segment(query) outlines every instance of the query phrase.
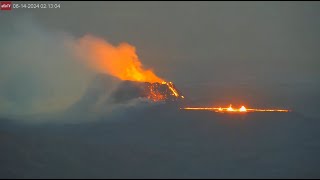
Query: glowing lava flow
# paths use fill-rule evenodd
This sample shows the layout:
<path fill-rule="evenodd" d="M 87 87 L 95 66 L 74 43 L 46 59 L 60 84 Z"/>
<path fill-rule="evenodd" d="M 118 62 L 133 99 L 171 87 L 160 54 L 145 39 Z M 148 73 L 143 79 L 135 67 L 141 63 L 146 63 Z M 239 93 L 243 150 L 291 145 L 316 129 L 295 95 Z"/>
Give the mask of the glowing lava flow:
<path fill-rule="evenodd" d="M 241 106 L 241 108 L 237 109 L 233 108 L 231 104 L 230 105 L 230 106 L 226 108 L 224 108 L 218 107 L 220 108 L 212 107 L 189 107 L 181 108 L 179 109 L 186 110 L 204 110 L 217 112 L 224 113 L 234 113 L 232 112 L 238 113 L 255 112 L 290 112 L 290 110 L 286 109 L 261 109 L 245 108 L 245 106 Z"/>
<path fill-rule="evenodd" d="M 155 102 L 160 101 L 174 101 L 185 98 L 183 97 L 178 90 L 172 82 L 167 82 L 163 81 L 162 83 L 153 83 L 145 82 L 145 84 L 147 84 L 146 88 L 144 92 L 147 94 L 147 98 Z"/>
<path fill-rule="evenodd" d="M 179 97 L 179 93 L 177 91 L 173 86 L 173 83 L 171 82 L 167 82 L 163 81 L 162 84 L 166 84 L 170 90 L 171 90 L 173 94 L 171 94 L 177 97 Z M 183 95 L 182 98 L 184 98 Z"/>
<path fill-rule="evenodd" d="M 152 69 L 148 69 L 144 67 L 136 52 L 135 47 L 127 43 L 122 43 L 117 46 L 112 45 L 103 39 L 91 35 L 87 35 L 77 40 L 74 44 L 70 46 L 74 49 L 74 54 L 91 68 L 100 73 L 105 73 L 124 81 L 132 81 L 150 83 L 147 98 L 153 101 L 160 101 L 167 100 L 168 96 L 172 96 L 176 99 L 184 98 L 176 88 L 172 82 L 167 82 L 162 78 L 156 75 L 156 74 Z M 164 88 L 159 86 L 162 84 L 167 86 L 170 94 L 166 94 L 162 91 Z"/>

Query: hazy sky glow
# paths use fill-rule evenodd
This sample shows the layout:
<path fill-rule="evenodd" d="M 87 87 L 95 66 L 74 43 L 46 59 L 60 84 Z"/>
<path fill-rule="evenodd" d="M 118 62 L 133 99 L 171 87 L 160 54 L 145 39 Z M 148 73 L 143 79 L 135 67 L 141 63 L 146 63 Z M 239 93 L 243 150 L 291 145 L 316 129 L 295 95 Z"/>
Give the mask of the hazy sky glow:
<path fill-rule="evenodd" d="M 28 178 L 32 179 L 61 178 L 133 178 L 137 179 L 164 178 L 242 178 L 320 178 L 320 172 L 320 110 L 320 2 L 96 2 L 35 2 L 25 1 L 22 3 L 60 3 L 60 9 L 24 9 L 0 12 L 0 178 Z M 199 110 L 189 111 L 182 107 L 213 107 L 216 112 Z M 269 109 L 283 109 L 274 113 Z"/>
<path fill-rule="evenodd" d="M 152 67 L 159 76 L 174 82 L 187 94 L 195 98 L 207 99 L 208 103 L 219 100 L 214 96 L 235 99 L 239 101 L 250 101 L 255 104 L 252 99 L 259 99 L 265 101 L 270 98 L 278 99 L 277 94 L 287 92 L 289 89 L 282 89 L 283 85 L 293 87 L 297 94 L 293 95 L 286 93 L 281 105 L 291 103 L 289 99 L 306 94 L 319 97 L 316 92 L 320 90 L 319 70 L 320 64 L 320 52 L 318 48 L 320 44 L 320 3 L 316 2 L 60 2 L 61 9 L 31 10 L 21 10 L 0 15 L 0 20 L 5 19 L 7 25 L 2 31 L 12 32 L 9 27 L 17 23 L 14 18 L 28 17 L 40 28 L 44 29 L 46 34 L 66 33 L 73 37 L 77 38 L 89 33 L 101 37 L 110 42 L 116 44 L 127 42 L 135 46 L 139 56 L 145 66 Z M 26 43 L 31 46 L 35 42 L 31 41 Z M 11 49 L 19 53 L 18 47 Z M 6 46 L 2 42 L 0 46 Z M 251 98 L 246 93 L 251 94 Z"/>
<path fill-rule="evenodd" d="M 319 38 L 320 24 L 318 20 L 320 16 L 320 3 L 316 2 L 307 3 L 301 2 L 175 2 L 84 2 L 78 3 L 64 2 L 61 10 L 32 11 L 36 19 L 43 25 L 47 27 L 63 30 L 79 36 L 89 32 L 105 38 L 114 43 L 125 41 L 135 45 L 145 64 L 156 67 L 159 73 L 165 74 L 176 81 L 198 82 L 214 81 L 223 77 L 227 80 L 234 80 L 241 74 L 245 80 L 254 78 L 257 80 L 272 79 L 276 76 L 281 80 L 293 79 L 306 77 L 310 78 L 320 74 L 318 70 L 320 54 L 318 50 L 320 40 Z M 196 75 L 187 75 L 191 71 L 197 71 Z"/>

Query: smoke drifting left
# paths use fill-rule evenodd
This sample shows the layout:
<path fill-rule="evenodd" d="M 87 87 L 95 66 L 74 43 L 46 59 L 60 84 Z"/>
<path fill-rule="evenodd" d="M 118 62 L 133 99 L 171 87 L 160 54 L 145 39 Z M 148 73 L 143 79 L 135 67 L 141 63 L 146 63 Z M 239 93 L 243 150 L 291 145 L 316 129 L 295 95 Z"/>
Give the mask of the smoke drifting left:
<path fill-rule="evenodd" d="M 5 19 L 6 25 L 0 28 L 1 39 L 0 44 L 0 52 L 1 56 L 0 65 L 0 116 L 23 115 L 21 116 L 62 111 L 71 105 L 82 96 L 95 73 L 87 68 L 76 60 L 71 51 L 66 45 L 74 41 L 74 37 L 61 31 L 49 30 L 43 27 L 36 22 L 33 17 L 26 14 L 19 16 L 8 16 L 4 15 L 0 17 L 0 21 Z"/>
<path fill-rule="evenodd" d="M 0 28 L 0 33 L 7 37 L 0 42 L 2 59 L 0 63 L 0 116 L 18 116 L 57 113 L 68 111 L 77 114 L 85 109 L 89 112 L 110 112 L 119 107 L 135 106 L 144 102 L 154 103 L 155 101 L 159 102 L 174 101 L 184 98 L 179 90 L 175 87 L 173 83 L 167 81 L 155 74 L 153 70 L 144 67 L 135 50 L 135 47 L 127 43 L 121 43 L 116 46 L 112 45 L 102 38 L 99 38 L 92 35 L 88 35 L 78 38 L 65 32 L 48 30 L 41 26 L 29 16 L 16 18 L 11 20 L 11 24 L 5 28 Z"/>
<path fill-rule="evenodd" d="M 118 46 L 114 46 L 103 39 L 95 37 L 91 35 L 87 35 L 69 44 L 78 60 L 86 65 L 98 74 L 89 86 L 87 91 L 81 99 L 68 110 L 68 114 L 78 114 L 74 112 L 96 113 L 96 115 L 101 116 L 110 115 L 111 112 L 139 106 L 140 107 L 145 105 L 149 106 L 153 104 L 161 104 L 171 102 L 177 102 L 183 100 L 184 96 L 182 94 L 175 86 L 172 82 L 167 82 L 158 76 L 150 69 L 145 69 L 142 63 L 138 57 L 133 46 L 126 43 L 122 43 Z M 110 78 L 113 79 L 118 80 L 118 84 L 107 90 L 105 85 L 108 84 Z"/>

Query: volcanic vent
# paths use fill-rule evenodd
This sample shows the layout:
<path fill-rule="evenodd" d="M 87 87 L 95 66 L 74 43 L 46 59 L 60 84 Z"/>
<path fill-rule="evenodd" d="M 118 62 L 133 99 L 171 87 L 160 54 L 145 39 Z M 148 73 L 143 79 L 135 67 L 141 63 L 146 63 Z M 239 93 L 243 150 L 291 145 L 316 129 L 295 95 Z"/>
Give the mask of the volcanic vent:
<path fill-rule="evenodd" d="M 175 86 L 173 83 L 169 82 L 170 83 L 162 82 L 163 83 L 155 82 L 142 82 L 125 80 L 120 82 L 115 88 L 110 88 L 110 84 L 115 83 L 116 80 L 109 76 L 105 74 L 97 74 L 88 87 L 82 98 L 67 110 L 70 114 L 74 114 L 74 112 L 105 112 L 107 108 L 107 110 L 111 111 L 119 105 L 129 105 L 133 103 L 140 103 L 144 104 L 146 102 L 163 102 L 167 104 L 178 105 L 184 98 L 179 90 Z"/>
<path fill-rule="evenodd" d="M 160 82 L 162 83 L 156 82 L 152 83 L 148 82 L 127 81 L 123 81 L 114 92 L 112 96 L 113 100 L 116 102 L 121 102 L 129 100 L 136 98 L 146 98 L 152 101 L 156 102 L 160 101 L 167 102 L 178 101 L 184 99 L 184 96 L 181 95 L 181 93 L 175 86 L 172 82 Z"/>
<path fill-rule="evenodd" d="M 110 97 L 115 102 L 121 102 L 137 98 L 146 98 L 154 102 L 161 101 L 167 102 L 170 101 L 176 101 L 184 98 L 172 82 L 169 82 L 158 76 L 150 69 L 144 67 L 136 52 L 135 47 L 127 43 L 122 43 L 117 46 L 115 46 L 102 39 L 90 35 L 86 35 L 78 40 L 74 45 L 77 56 L 83 60 L 93 69 L 97 72 L 103 74 L 107 74 L 116 78 L 122 81 L 120 84 Z"/>

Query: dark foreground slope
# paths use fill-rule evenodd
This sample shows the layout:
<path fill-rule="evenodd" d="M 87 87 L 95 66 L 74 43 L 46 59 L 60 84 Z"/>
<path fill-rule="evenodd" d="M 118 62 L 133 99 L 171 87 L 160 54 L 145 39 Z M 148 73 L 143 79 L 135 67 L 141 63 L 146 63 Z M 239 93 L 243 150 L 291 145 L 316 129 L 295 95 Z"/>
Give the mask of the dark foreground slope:
<path fill-rule="evenodd" d="M 115 121 L 103 121 L 74 124 L 53 124 L 31 125 L 14 124 L 10 121 L 1 120 L 0 133 L 0 178 L 320 178 L 320 144 L 319 140 L 320 134 L 318 130 L 320 123 L 314 119 L 307 119 L 295 113 L 264 113 L 249 114 L 244 116 L 216 114 L 209 112 L 187 112 L 159 106 L 150 108 L 135 110 L 113 117 Z"/>

